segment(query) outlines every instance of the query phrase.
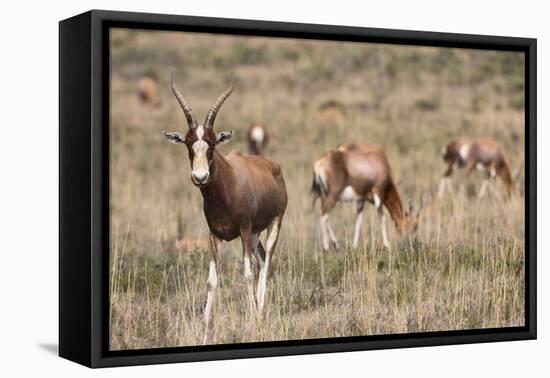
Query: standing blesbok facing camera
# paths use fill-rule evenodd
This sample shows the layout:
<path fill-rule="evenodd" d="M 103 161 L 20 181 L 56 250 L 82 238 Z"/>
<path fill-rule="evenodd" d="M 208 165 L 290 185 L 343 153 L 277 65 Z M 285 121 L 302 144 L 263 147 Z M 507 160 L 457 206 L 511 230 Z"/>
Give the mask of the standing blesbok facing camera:
<path fill-rule="evenodd" d="M 416 231 L 420 209 L 413 215 L 412 204 L 408 210 L 404 209 L 391 173 L 391 169 L 382 147 L 378 145 L 342 145 L 338 149 L 329 151 L 314 163 L 312 191 L 315 199 L 321 197 L 320 216 L 320 223 L 321 237 L 324 250 L 329 250 L 329 236 L 335 249 L 339 248 L 337 239 L 329 221 L 329 214 L 338 201 L 355 201 L 357 206 L 353 244 L 354 249 L 358 246 L 365 201 L 374 204 L 381 219 L 383 246 L 390 249 L 387 232 L 383 206 L 387 209 L 400 235 Z"/>
<path fill-rule="evenodd" d="M 247 137 L 249 154 L 254 155 L 261 155 L 266 147 L 268 142 L 269 136 L 267 129 L 264 125 L 252 123 L 248 130 Z"/>
<path fill-rule="evenodd" d="M 442 198 L 446 189 L 451 190 L 451 184 L 450 179 L 455 167 L 460 168 L 465 168 L 464 174 L 464 178 L 468 177 L 474 168 L 486 174 L 486 177 L 481 186 L 478 197 L 483 197 L 487 190 L 490 180 L 500 177 L 505 184 L 508 194 L 512 195 L 514 191 L 514 185 L 508 164 L 498 144 L 493 140 L 488 138 L 484 139 L 473 139 L 461 138 L 453 141 L 443 148 L 443 159 L 448 165 L 439 186 L 439 198 Z"/>
<path fill-rule="evenodd" d="M 205 330 L 205 344 L 210 338 L 209 328 L 218 280 L 218 266 L 221 242 L 234 240 L 239 237 L 242 242 L 244 266 L 244 275 L 247 283 L 249 304 L 252 312 L 261 311 L 264 304 L 268 269 L 278 237 L 287 202 L 286 187 L 280 166 L 260 156 L 245 156 L 233 151 L 224 158 L 216 149 L 216 144 L 229 142 L 234 131 L 215 133 L 213 129 L 215 118 L 222 105 L 234 89 L 232 84 L 221 94 L 208 112 L 204 124 L 199 125 L 190 107 L 176 86 L 173 72 L 171 82 L 172 90 L 180 105 L 187 119 L 188 129 L 184 135 L 177 132 L 165 133 L 166 138 L 173 143 L 186 145 L 191 165 L 191 180 L 200 190 L 203 197 L 203 209 L 209 229 L 209 235 L 211 254 L 207 284 L 207 298 L 204 312 Z M 259 272 L 256 294 L 254 299 L 253 276 L 250 262 L 252 254 L 255 255 Z M 267 238 L 265 251 L 259 239 L 260 233 L 267 229 Z"/>
<path fill-rule="evenodd" d="M 142 77 L 138 82 L 137 94 L 139 98 L 143 103 L 147 105 L 152 109 L 158 109 L 162 105 L 158 92 L 157 83 L 153 78 L 149 77 Z"/>

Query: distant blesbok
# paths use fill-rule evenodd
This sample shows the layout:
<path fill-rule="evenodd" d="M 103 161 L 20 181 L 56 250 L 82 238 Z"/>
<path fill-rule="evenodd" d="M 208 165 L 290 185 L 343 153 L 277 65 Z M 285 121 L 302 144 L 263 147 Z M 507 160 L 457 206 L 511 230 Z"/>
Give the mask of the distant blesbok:
<path fill-rule="evenodd" d="M 512 195 L 514 191 L 514 185 L 509 166 L 498 144 L 492 139 L 475 139 L 461 138 L 453 141 L 443 148 L 443 159 L 448 165 L 439 186 L 438 196 L 442 198 L 446 190 L 452 190 L 451 181 L 450 181 L 454 168 L 465 168 L 464 175 L 465 178 L 471 174 L 472 170 L 476 169 L 484 173 L 486 177 L 481 186 L 478 197 L 483 197 L 487 190 L 490 181 L 499 176 L 505 184 L 508 195 Z"/>
<path fill-rule="evenodd" d="M 261 155 L 267 145 L 269 139 L 269 135 L 267 129 L 264 125 L 254 123 L 249 127 L 247 135 L 248 146 L 249 154 L 254 155 Z"/>
<path fill-rule="evenodd" d="M 141 101 L 152 109 L 158 109 L 161 105 L 161 101 L 158 93 L 158 89 L 157 82 L 153 78 L 149 77 L 144 77 L 138 80 L 138 96 Z"/>
<path fill-rule="evenodd" d="M 203 239 L 183 238 L 176 241 L 176 246 L 180 249 L 184 251 L 192 251 L 196 249 L 205 249 L 207 248 L 209 243 L 207 239 Z"/>
<path fill-rule="evenodd" d="M 386 248 L 390 249 L 387 232 L 383 206 L 387 209 L 394 223 L 399 234 L 414 232 L 417 228 L 420 209 L 414 214 L 411 206 L 405 210 L 393 179 L 391 169 L 382 147 L 378 145 L 353 144 L 339 147 L 326 153 L 314 163 L 312 191 L 316 200 L 319 196 L 321 200 L 320 213 L 320 226 L 322 243 L 325 250 L 329 250 L 329 236 L 334 247 L 338 249 L 339 245 L 329 220 L 329 214 L 338 201 L 354 201 L 357 205 L 355 227 L 353 242 L 354 249 L 358 246 L 365 201 L 375 205 L 381 220 L 383 244 Z"/>
<path fill-rule="evenodd" d="M 213 129 L 215 118 L 223 103 L 233 91 L 232 84 L 221 94 L 208 112 L 203 124 L 199 125 L 192 110 L 176 86 L 173 73 L 171 82 L 172 90 L 187 118 L 188 128 L 187 133 L 171 132 L 164 134 L 171 143 L 184 144 L 187 148 L 191 165 L 191 181 L 200 189 L 203 199 L 203 209 L 209 229 L 209 235 L 211 254 L 207 284 L 207 298 L 204 312 L 205 332 L 204 343 L 210 339 L 209 328 L 218 280 L 218 265 L 222 240 L 230 241 L 240 237 L 243 249 L 244 273 L 248 290 L 248 299 L 252 312 L 261 311 L 264 303 L 268 270 L 279 234 L 287 203 L 286 187 L 280 166 L 260 156 L 244 156 L 234 151 L 224 157 L 215 148 L 217 144 L 228 142 L 233 135 L 233 131 L 215 133 Z M 253 252 L 256 258 L 259 273 L 256 294 L 254 298 L 253 277 L 250 260 Z M 259 240 L 260 233 L 267 229 L 266 249 Z"/>

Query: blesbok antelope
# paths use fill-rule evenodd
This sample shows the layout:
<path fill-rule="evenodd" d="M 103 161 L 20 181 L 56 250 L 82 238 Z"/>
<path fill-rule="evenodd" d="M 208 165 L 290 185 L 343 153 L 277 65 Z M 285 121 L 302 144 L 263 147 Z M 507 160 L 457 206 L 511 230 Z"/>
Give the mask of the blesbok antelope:
<path fill-rule="evenodd" d="M 155 80 L 150 77 L 144 77 L 139 79 L 137 89 L 139 98 L 143 103 L 147 105 L 152 109 L 158 109 L 161 105 L 161 101 L 158 92 L 157 84 Z"/>
<path fill-rule="evenodd" d="M 269 139 L 269 135 L 265 126 L 260 124 L 253 123 L 249 128 L 247 133 L 247 137 L 249 154 L 254 155 L 261 155 L 263 151 L 267 145 Z"/>
<path fill-rule="evenodd" d="M 186 251 L 192 251 L 196 249 L 205 249 L 207 248 L 209 243 L 208 240 L 204 239 L 182 238 L 183 239 L 176 240 L 176 246 L 180 249 Z"/>
<path fill-rule="evenodd" d="M 329 221 L 329 214 L 338 201 L 354 201 L 357 205 L 353 248 L 358 247 L 365 201 L 374 204 L 381 219 L 383 246 L 390 249 L 383 206 L 387 209 L 394 223 L 399 234 L 407 233 L 416 231 L 420 209 L 413 215 L 412 204 L 407 211 L 404 208 L 391 173 L 391 169 L 383 149 L 380 145 L 353 144 L 342 146 L 326 153 L 314 163 L 312 190 L 315 199 L 321 197 L 320 214 L 320 223 L 321 237 L 324 250 L 329 250 L 329 236 L 335 249 L 339 248 L 337 239 Z"/>
<path fill-rule="evenodd" d="M 460 168 L 465 168 L 464 174 L 464 178 L 468 177 L 474 169 L 478 170 L 485 173 L 486 177 L 481 186 L 478 195 L 480 198 L 484 196 L 490 181 L 498 176 L 502 179 L 506 187 L 508 194 L 512 196 L 514 189 L 514 185 L 508 164 L 498 144 L 492 139 L 487 138 L 483 139 L 477 139 L 459 138 L 444 146 L 442 151 L 443 159 L 449 165 L 444 173 L 440 183 L 438 192 L 439 198 L 442 198 L 446 189 L 452 190 L 450 179 L 455 167 Z"/>
<path fill-rule="evenodd" d="M 216 150 L 216 145 L 229 142 L 233 135 L 233 131 L 215 133 L 213 129 L 215 119 L 223 103 L 233 91 L 233 83 L 220 95 L 208 112 L 203 124 L 199 125 L 192 110 L 176 86 L 174 74 L 172 74 L 171 88 L 187 119 L 188 129 L 184 135 L 176 132 L 163 133 L 171 143 L 183 144 L 187 147 L 191 168 L 191 182 L 199 188 L 203 198 L 203 209 L 209 229 L 211 257 L 207 282 L 207 298 L 204 312 L 205 332 L 204 343 L 209 340 L 209 328 L 218 280 L 218 265 L 221 245 L 222 241 L 230 241 L 240 237 L 243 249 L 244 275 L 247 284 L 249 304 L 252 312 L 261 312 L 264 302 L 268 270 L 278 238 L 287 203 L 286 185 L 279 165 L 259 156 L 244 156 L 237 152 L 233 151 L 224 157 Z M 252 254 L 255 255 L 259 272 L 256 295 L 254 299 L 253 276 L 250 262 Z M 259 240 L 260 233 L 267 229 L 266 249 Z"/>

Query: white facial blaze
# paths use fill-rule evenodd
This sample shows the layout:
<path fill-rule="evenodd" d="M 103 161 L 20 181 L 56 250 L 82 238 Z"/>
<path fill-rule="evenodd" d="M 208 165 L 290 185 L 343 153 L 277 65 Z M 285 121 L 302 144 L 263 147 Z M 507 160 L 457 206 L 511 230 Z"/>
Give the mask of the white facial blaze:
<path fill-rule="evenodd" d="M 207 156 L 208 144 L 202 139 L 204 134 L 204 130 L 203 126 L 198 126 L 196 133 L 198 140 L 193 143 L 192 147 L 194 154 L 192 166 L 192 175 L 196 177 L 204 177 L 209 174 L 209 168 Z"/>

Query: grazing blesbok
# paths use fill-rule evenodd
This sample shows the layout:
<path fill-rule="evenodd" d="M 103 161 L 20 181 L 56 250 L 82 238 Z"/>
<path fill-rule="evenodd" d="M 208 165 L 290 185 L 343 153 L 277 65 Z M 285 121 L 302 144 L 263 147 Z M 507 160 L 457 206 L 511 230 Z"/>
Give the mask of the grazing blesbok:
<path fill-rule="evenodd" d="M 488 138 L 484 139 L 475 139 L 461 138 L 453 141 L 443 148 L 443 159 L 448 165 L 447 169 L 444 173 L 440 183 L 438 193 L 440 198 L 443 196 L 446 189 L 452 190 L 450 179 L 455 167 L 460 168 L 465 168 L 464 177 L 468 177 L 474 168 L 486 174 L 486 177 L 481 186 L 478 197 L 483 197 L 491 180 L 499 176 L 505 184 L 508 194 L 512 196 L 514 189 L 514 185 L 508 164 L 498 144 L 493 140 Z"/>
<path fill-rule="evenodd" d="M 221 94 L 208 112 L 204 124 L 199 125 L 192 110 L 176 86 L 174 75 L 172 74 L 171 87 L 187 119 L 188 129 L 184 135 L 176 132 L 163 133 L 171 143 L 184 144 L 187 148 L 192 171 L 191 176 L 192 183 L 199 188 L 203 198 L 203 209 L 209 229 L 211 257 L 207 282 L 207 298 L 204 312 L 205 332 L 204 343 L 209 341 L 209 328 L 218 280 L 218 266 L 221 241 L 230 241 L 240 237 L 243 249 L 244 273 L 248 290 L 248 299 L 252 312 L 261 312 L 264 302 L 268 270 L 279 235 L 280 228 L 287 203 L 286 187 L 280 166 L 260 156 L 244 156 L 234 151 L 224 157 L 216 150 L 216 145 L 228 142 L 233 135 L 233 131 L 215 133 L 213 129 L 215 118 L 222 105 L 232 92 L 233 88 L 232 84 Z M 256 295 L 254 299 L 253 276 L 250 262 L 252 254 L 255 255 L 259 272 Z M 259 240 L 260 233 L 267 229 L 266 249 Z"/>
<path fill-rule="evenodd" d="M 249 154 L 254 155 L 261 155 L 268 143 L 269 135 L 265 126 L 260 124 L 254 124 L 249 127 L 247 135 L 248 146 Z"/>
<path fill-rule="evenodd" d="M 312 191 L 315 199 L 321 197 L 321 205 L 320 226 L 322 243 L 325 250 L 329 250 L 329 236 L 334 247 L 338 250 L 338 242 L 329 220 L 329 214 L 338 201 L 354 201 L 357 205 L 353 248 L 358 247 L 365 201 L 374 204 L 381 219 L 383 244 L 386 248 L 390 249 L 387 232 L 383 206 L 387 209 L 394 223 L 399 234 L 414 232 L 417 228 L 420 209 L 414 214 L 410 205 L 408 211 L 404 208 L 391 173 L 391 169 L 382 147 L 378 145 L 352 144 L 339 147 L 326 153 L 314 163 Z"/>
<path fill-rule="evenodd" d="M 161 101 L 158 92 L 157 84 L 155 80 L 150 77 L 144 77 L 140 79 L 139 78 L 137 91 L 139 99 L 145 104 L 149 106 L 152 109 L 158 109 L 161 105 Z"/>

